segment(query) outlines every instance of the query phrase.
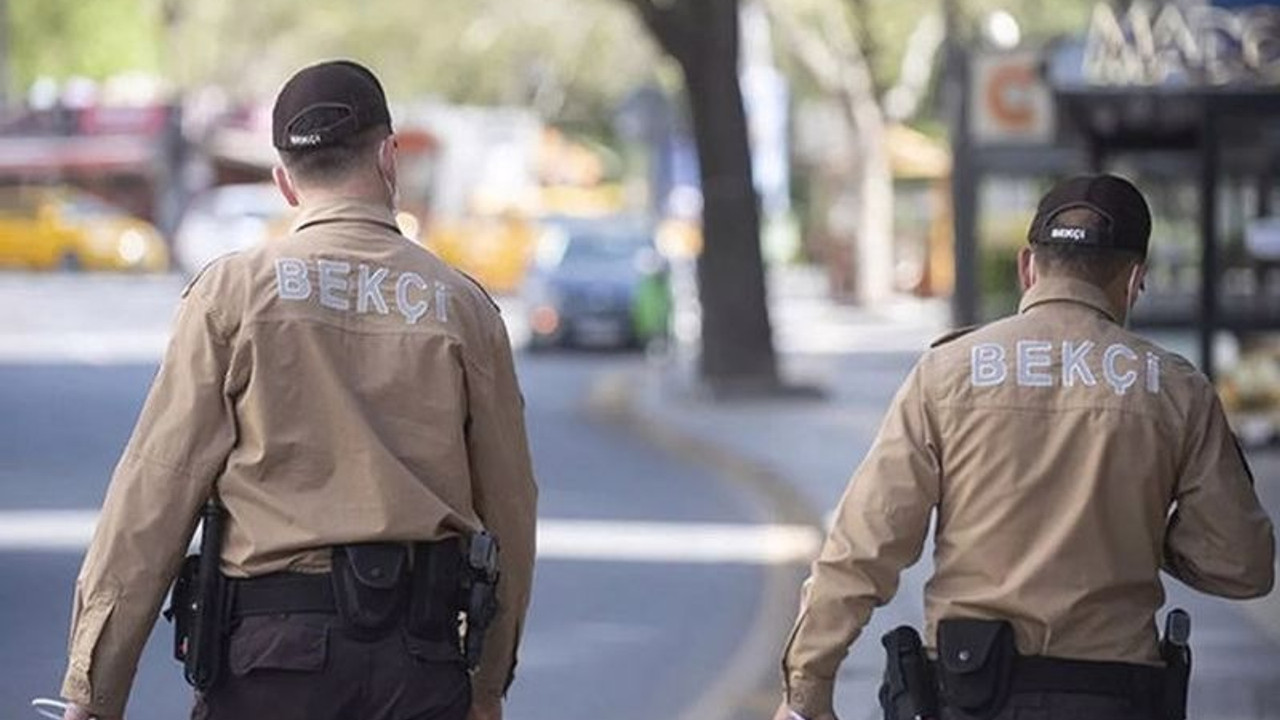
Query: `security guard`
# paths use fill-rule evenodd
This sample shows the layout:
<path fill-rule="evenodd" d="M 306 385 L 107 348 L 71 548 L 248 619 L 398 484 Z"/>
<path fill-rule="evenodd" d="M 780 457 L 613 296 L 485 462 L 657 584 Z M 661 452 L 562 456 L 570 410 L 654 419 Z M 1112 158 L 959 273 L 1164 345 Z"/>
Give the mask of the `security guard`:
<path fill-rule="evenodd" d="M 1231 598 L 1252 598 L 1270 592 L 1274 571 L 1274 531 L 1254 492 L 1251 475 L 1210 382 L 1187 361 L 1125 330 L 1126 319 L 1142 285 L 1151 221 L 1146 201 L 1132 184 L 1114 175 L 1067 179 L 1043 197 L 1018 263 L 1024 294 L 1018 315 L 937 342 L 918 362 L 899 391 L 874 443 L 844 493 L 832 529 L 804 587 L 801 609 L 784 654 L 785 698 L 777 717 L 830 718 L 836 669 L 874 610 L 894 596 L 900 571 L 918 559 L 935 512 L 934 572 L 925 589 L 925 639 L 906 627 L 884 637 L 891 659 L 880 698 L 887 717 L 1012 718 L 1026 706 L 1048 717 L 1161 718 L 1165 683 L 1154 617 L 1164 598 L 1160 569 L 1203 592 Z M 905 714 L 900 700 L 916 701 Z"/>
<path fill-rule="evenodd" d="M 224 678 L 196 698 L 195 718 L 264 718 L 501 718 L 501 701 L 511 680 L 530 588 L 534 553 L 536 492 L 511 349 L 498 309 L 480 287 L 399 233 L 395 223 L 396 147 L 384 91 L 371 71 L 351 61 L 330 61 L 302 69 L 282 87 L 273 110 L 273 140 L 282 160 L 274 181 L 299 213 L 291 235 L 212 263 L 184 292 L 168 351 L 110 485 L 97 529 L 78 578 L 63 695 L 72 703 L 66 718 L 121 718 L 141 651 L 190 540 L 202 505 L 214 495 L 226 509 L 221 568 L 231 586 Z M 474 674 L 469 676 L 459 650 L 455 593 L 438 578 L 457 579 L 458 540 L 484 528 L 500 541 L 499 609 Z M 390 627 L 375 633 L 349 631 L 340 588 L 328 581 L 340 557 L 358 581 L 409 595 Z M 417 589 L 428 565 L 435 574 L 424 594 Z M 367 548 L 388 550 L 363 569 Z"/>

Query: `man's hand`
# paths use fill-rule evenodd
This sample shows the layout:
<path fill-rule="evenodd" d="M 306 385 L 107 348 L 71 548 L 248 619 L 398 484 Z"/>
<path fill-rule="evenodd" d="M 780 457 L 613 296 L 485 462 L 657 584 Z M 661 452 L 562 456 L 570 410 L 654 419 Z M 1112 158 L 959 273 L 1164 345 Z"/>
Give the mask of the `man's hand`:
<path fill-rule="evenodd" d="M 68 703 L 63 715 L 63 720 L 123 720 L 123 716 L 115 717 L 111 717 L 95 716 L 82 707 L 74 703 Z"/>
<path fill-rule="evenodd" d="M 787 704 L 784 700 L 779 706 L 772 720 L 795 720 L 804 717 L 797 714 L 793 713 Z M 839 720 L 833 713 L 825 713 L 814 718 L 803 718 L 803 720 Z"/>
<path fill-rule="evenodd" d="M 503 713 L 502 700 L 485 699 L 487 700 L 473 700 L 468 716 L 468 720 L 502 720 Z"/>

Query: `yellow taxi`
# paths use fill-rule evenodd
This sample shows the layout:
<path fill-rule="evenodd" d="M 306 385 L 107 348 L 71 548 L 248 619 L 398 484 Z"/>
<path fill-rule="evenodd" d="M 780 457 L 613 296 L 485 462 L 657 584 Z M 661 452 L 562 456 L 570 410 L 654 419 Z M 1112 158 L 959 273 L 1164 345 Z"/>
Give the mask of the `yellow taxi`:
<path fill-rule="evenodd" d="M 47 187 L 0 188 L 0 266 L 34 269 L 109 270 L 157 272 L 168 269 L 169 255 L 166 244 L 154 226 L 88 193 L 68 188 Z"/>
<path fill-rule="evenodd" d="M 473 216 L 452 221 L 438 221 L 431 224 L 420 242 L 447 262 L 474 277 L 491 292 L 502 294 L 512 293 L 519 288 L 534 251 L 537 232 L 532 222 L 519 215 L 509 213 L 493 216 Z"/>

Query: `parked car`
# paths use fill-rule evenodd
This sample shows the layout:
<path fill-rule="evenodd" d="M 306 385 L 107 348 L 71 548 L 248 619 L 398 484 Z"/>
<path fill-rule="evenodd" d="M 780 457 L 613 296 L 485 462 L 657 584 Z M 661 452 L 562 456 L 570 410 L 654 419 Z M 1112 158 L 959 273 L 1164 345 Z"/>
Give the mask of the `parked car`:
<path fill-rule="evenodd" d="M 231 252 L 245 249 L 264 241 L 273 235 L 284 235 L 293 216 L 293 211 L 272 183 L 254 183 L 219 186 L 209 189 L 194 199 L 183 216 L 175 237 L 174 253 L 181 268 L 189 274 L 197 273 L 212 260 Z"/>
<path fill-rule="evenodd" d="M 636 347 L 666 335 L 670 309 L 670 295 L 666 265 L 655 246 L 653 228 L 647 224 L 621 219 L 563 220 L 549 222 L 538 240 L 534 260 L 521 291 L 531 335 L 531 347 L 574 346 Z"/>
<path fill-rule="evenodd" d="M 153 225 L 91 194 L 70 187 L 16 187 L 0 189 L 0 265 L 39 270 L 117 270 L 157 272 L 167 270 L 169 263 L 168 250 L 161 236 Z"/>

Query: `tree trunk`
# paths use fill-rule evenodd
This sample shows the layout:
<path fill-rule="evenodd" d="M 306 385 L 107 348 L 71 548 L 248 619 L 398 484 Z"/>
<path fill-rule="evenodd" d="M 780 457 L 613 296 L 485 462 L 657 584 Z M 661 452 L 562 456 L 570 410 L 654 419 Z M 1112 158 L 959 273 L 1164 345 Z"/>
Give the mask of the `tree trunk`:
<path fill-rule="evenodd" d="M 701 375 L 714 386 L 723 388 L 776 384 L 777 376 L 760 243 L 760 203 L 753 185 L 747 123 L 739 84 L 738 65 L 739 26 L 737 0 L 693 0 L 693 23 L 699 37 L 681 61 L 699 160 L 703 198 L 703 225 L 704 247 L 698 267 L 702 320 Z"/>
<path fill-rule="evenodd" d="M 858 143 L 857 189 L 859 221 L 858 241 L 857 294 L 861 304 L 874 306 L 889 298 L 894 291 L 894 240 L 893 231 L 894 199 L 892 170 L 887 148 L 887 136 L 884 116 L 874 98 L 848 97 Z"/>
<path fill-rule="evenodd" d="M 894 269 L 893 204 L 894 200 L 892 170 L 886 143 L 886 123 L 867 58 L 847 27 L 843 33 L 834 24 L 813 28 L 805 25 L 787 11 L 775 8 L 771 14 L 797 58 L 824 91 L 840 101 L 850 133 L 856 138 L 855 158 L 848 172 L 856 208 L 853 291 L 861 304 L 874 305 L 888 298 L 893 292 Z M 863 14 L 858 25 L 866 29 L 867 3 L 855 0 L 852 9 Z M 840 23 L 842 19 L 828 15 L 823 20 L 828 23 Z"/>

